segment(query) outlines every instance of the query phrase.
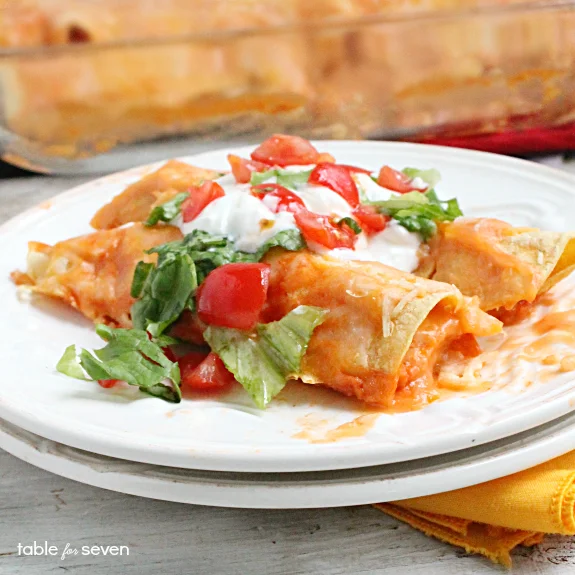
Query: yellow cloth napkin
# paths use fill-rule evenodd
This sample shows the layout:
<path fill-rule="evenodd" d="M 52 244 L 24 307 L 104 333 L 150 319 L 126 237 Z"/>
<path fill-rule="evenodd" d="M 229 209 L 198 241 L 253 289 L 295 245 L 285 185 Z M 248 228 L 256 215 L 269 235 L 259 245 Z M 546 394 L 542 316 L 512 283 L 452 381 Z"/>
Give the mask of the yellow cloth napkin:
<path fill-rule="evenodd" d="M 540 542 L 547 533 L 575 535 L 575 451 L 567 454 L 530 469 L 502 478 L 462 489 L 434 495 L 374 505 L 379 509 L 438 539 L 464 548 L 471 553 L 480 553 L 499 563 L 511 566 L 510 552 L 518 545 L 533 545 Z"/>

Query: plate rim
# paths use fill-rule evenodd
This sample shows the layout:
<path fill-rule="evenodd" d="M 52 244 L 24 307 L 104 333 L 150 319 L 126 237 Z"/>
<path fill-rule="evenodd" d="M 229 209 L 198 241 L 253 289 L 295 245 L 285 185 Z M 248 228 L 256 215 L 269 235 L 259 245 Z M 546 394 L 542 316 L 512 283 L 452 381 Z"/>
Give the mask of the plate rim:
<path fill-rule="evenodd" d="M 210 445 L 208 450 L 195 449 L 192 455 L 189 449 L 174 449 L 137 445 L 128 440 L 122 443 L 116 435 L 105 440 L 101 437 L 96 438 L 88 431 L 82 432 L 72 426 L 63 424 L 56 430 L 34 415 L 14 406 L 0 396 L 0 416 L 17 426 L 52 440 L 85 450 L 86 443 L 90 443 L 90 450 L 107 456 L 139 461 L 159 465 L 219 471 L 237 471 L 286 472 L 285 466 L 281 465 L 289 457 L 292 471 L 310 471 L 367 467 L 381 462 L 381 445 L 327 444 L 322 458 L 314 453 L 314 461 L 309 461 L 310 453 L 298 457 L 291 452 L 301 451 L 295 447 L 279 449 L 277 453 L 267 454 L 250 447 L 233 445 L 234 454 L 227 453 L 223 461 L 221 454 L 214 453 L 214 444 Z M 426 155 L 438 155 L 450 161 L 457 159 L 462 163 L 477 162 L 484 164 L 497 163 L 508 171 L 531 172 L 530 177 L 558 180 L 573 185 L 568 191 L 575 196 L 575 176 L 555 168 L 516 158 L 489 153 L 424 144 L 397 142 L 351 141 L 347 140 L 325 141 L 313 141 L 318 147 L 339 148 L 342 152 L 350 146 L 356 147 L 399 150 L 408 154 L 418 151 Z M 516 417 L 493 425 L 487 432 L 483 432 L 481 443 L 487 443 L 516 434 L 559 417 L 573 410 L 572 402 L 575 397 L 575 385 L 565 400 L 563 408 L 558 410 L 554 400 L 540 407 L 537 422 L 526 425 L 510 425 L 515 431 L 509 431 L 510 423 L 526 417 Z M 121 181 L 150 172 L 168 160 L 162 160 L 93 179 L 54 196 L 48 202 L 64 209 L 70 200 L 76 201 L 96 186 L 105 186 L 117 179 Z M 47 211 L 42 207 L 45 201 L 0 224 L 0 237 L 9 233 L 31 217 L 39 217 Z M 254 148 L 246 145 L 226 147 L 179 158 L 188 162 L 201 163 L 203 158 L 227 152 L 244 153 Z M 462 450 L 476 441 L 470 432 L 458 448 L 447 447 L 432 452 L 437 454 Z M 410 459 L 422 458 L 429 455 L 423 448 Z M 384 458 L 388 461 L 401 461 L 406 459 L 399 456 Z M 220 443 L 224 448 L 229 444 Z"/>
<path fill-rule="evenodd" d="M 342 470 L 336 478 L 331 471 L 315 472 L 252 474 L 194 470 L 127 461 L 91 453 L 49 440 L 0 420 L 0 448 L 14 456 L 46 471 L 89 485 L 131 495 L 179 503 L 250 509 L 292 509 L 342 507 L 387 502 L 431 495 L 468 487 L 525 470 L 565 454 L 575 448 L 575 414 L 568 414 L 559 419 L 505 439 L 457 452 L 416 460 L 358 469 Z"/>

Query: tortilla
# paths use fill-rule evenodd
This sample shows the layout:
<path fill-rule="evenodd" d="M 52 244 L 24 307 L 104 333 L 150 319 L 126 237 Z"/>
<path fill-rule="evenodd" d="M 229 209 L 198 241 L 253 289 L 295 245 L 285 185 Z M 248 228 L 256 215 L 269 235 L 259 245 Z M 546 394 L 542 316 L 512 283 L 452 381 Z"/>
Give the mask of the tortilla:
<path fill-rule="evenodd" d="M 134 301 L 130 292 L 135 267 L 139 261 L 154 261 L 157 256 L 144 254 L 145 250 L 164 243 L 180 239 L 182 235 L 179 229 L 171 226 L 144 227 L 141 223 L 128 227 L 101 231 L 60 242 L 52 246 L 37 242 L 29 242 L 27 274 L 16 272 L 11 276 L 18 285 L 27 285 L 34 292 L 56 298 L 75 308 L 96 323 L 104 323 L 122 327 L 131 327 L 130 308 Z"/>
<path fill-rule="evenodd" d="M 314 332 L 297 377 L 308 383 L 319 383 L 366 402 L 384 406 L 392 405 L 398 390 L 411 389 L 416 402 L 426 403 L 434 398 L 435 376 L 453 346 L 457 346 L 460 360 L 475 355 L 478 348 L 473 336 L 485 336 L 501 332 L 501 322 L 480 310 L 476 299 L 463 296 L 454 286 L 418 277 L 378 263 L 364 262 L 342 262 L 306 251 L 288 252 L 278 249 L 265 258 L 272 268 L 266 306 L 260 319 L 264 322 L 275 321 L 300 305 L 315 305 L 330 311 L 326 319 Z M 152 261 L 155 256 L 144 253 L 148 248 L 182 238 L 180 229 L 165 225 L 147 228 L 140 223 L 111 230 L 104 230 L 49 246 L 34 242 L 30 243 L 27 273 L 14 276 L 17 283 L 29 285 L 33 291 L 60 299 L 94 321 L 131 328 L 130 310 L 134 300 L 129 292 L 135 267 L 139 260 Z M 186 313 L 178 321 L 179 336 L 190 333 L 201 342 L 203 326 L 198 324 L 196 314 Z"/>
<path fill-rule="evenodd" d="M 215 171 L 196 167 L 177 160 L 170 160 L 157 170 L 145 176 L 129 186 L 121 193 L 114 197 L 112 201 L 105 205 L 95 214 L 90 223 L 94 229 L 111 229 L 132 222 L 142 222 L 147 219 L 153 207 L 169 200 L 179 193 L 187 191 L 190 187 L 199 185 L 205 180 L 213 180 L 221 174 Z"/>
<path fill-rule="evenodd" d="M 430 241 L 430 256 L 422 264 L 417 273 L 437 281 L 453 284 L 467 296 L 478 296 L 482 310 L 490 311 L 500 308 L 510 310 L 520 302 L 532 302 L 572 272 L 575 268 L 575 233 L 542 231 L 535 228 L 517 228 L 500 220 L 484 218 L 471 219 L 463 218 L 450 223 L 440 224 L 437 235 Z"/>
<path fill-rule="evenodd" d="M 299 305 L 314 305 L 330 310 L 325 322 L 315 330 L 302 363 L 301 379 L 308 383 L 321 383 L 338 391 L 370 403 L 387 406 L 392 404 L 397 390 L 415 384 L 426 394 L 435 386 L 434 376 L 445 352 L 462 337 L 491 335 L 501 331 L 501 323 L 479 309 L 477 300 L 463 296 L 455 286 L 421 278 L 378 263 L 364 262 L 343 262 L 305 252 L 275 253 L 266 259 L 272 266 L 265 321 L 275 321 Z"/>

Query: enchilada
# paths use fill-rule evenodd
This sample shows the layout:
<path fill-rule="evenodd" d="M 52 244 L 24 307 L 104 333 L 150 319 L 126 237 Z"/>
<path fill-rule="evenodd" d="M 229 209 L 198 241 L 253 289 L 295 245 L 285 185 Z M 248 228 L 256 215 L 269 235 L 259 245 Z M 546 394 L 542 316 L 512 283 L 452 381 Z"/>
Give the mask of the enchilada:
<path fill-rule="evenodd" d="M 248 159 L 229 155 L 230 171 L 224 174 L 172 162 L 130 186 L 101 210 L 92 223 L 99 230 L 85 237 L 68 240 L 51 247 L 31 242 L 27 274 L 15 274 L 15 280 L 36 292 L 60 298 L 103 326 L 97 329 L 107 346 L 95 351 L 67 349 L 59 370 L 111 386 L 122 380 L 170 401 L 180 400 L 179 389 L 215 389 L 238 380 L 260 408 L 268 404 L 291 379 L 324 386 L 384 409 L 407 397 L 413 409 L 438 399 L 437 378 L 448 362 L 465 363 L 482 352 L 481 339 L 503 331 L 494 309 L 532 300 L 571 271 L 571 235 L 514 228 L 491 220 L 465 220 L 456 199 L 441 200 L 435 190 L 439 176 L 435 170 L 409 168 L 399 171 L 385 165 L 377 171 L 342 164 L 299 137 L 275 135 L 256 148 Z M 136 378 L 123 362 L 135 362 L 142 370 Z M 490 276 L 496 262 L 500 263 L 502 277 Z M 478 237 L 469 241 L 469 227 Z"/>

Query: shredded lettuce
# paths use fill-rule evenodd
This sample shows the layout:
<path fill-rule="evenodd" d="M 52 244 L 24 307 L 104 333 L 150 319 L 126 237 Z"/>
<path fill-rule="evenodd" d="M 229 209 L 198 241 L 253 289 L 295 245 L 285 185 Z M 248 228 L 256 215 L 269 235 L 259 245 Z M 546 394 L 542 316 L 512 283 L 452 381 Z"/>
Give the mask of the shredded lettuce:
<path fill-rule="evenodd" d="M 456 218 L 463 215 L 455 198 L 445 201 L 440 201 L 433 189 L 426 192 L 411 192 L 397 196 L 385 201 L 368 202 L 377 208 L 380 212 L 390 216 L 411 232 L 418 232 L 424 241 L 428 241 L 437 231 L 436 221 L 452 221 Z"/>
<path fill-rule="evenodd" d="M 255 261 L 260 261 L 271 248 L 280 247 L 288 251 L 299 251 L 306 248 L 306 243 L 301 233 L 298 229 L 287 229 L 279 232 L 265 242 L 255 254 Z"/>
<path fill-rule="evenodd" d="M 348 226 L 356 235 L 359 234 L 363 231 L 359 224 L 353 218 L 349 217 L 345 217 L 336 222 L 338 226 L 342 226 L 344 224 Z"/>
<path fill-rule="evenodd" d="M 311 174 L 312 170 L 296 171 L 292 171 L 279 168 L 273 168 L 263 172 L 252 172 L 250 182 L 253 186 L 262 184 L 274 178 L 275 178 L 278 185 L 295 190 L 299 186 L 307 183 Z"/>
<path fill-rule="evenodd" d="M 430 189 L 434 188 L 441 180 L 441 176 L 438 170 L 433 168 L 429 169 L 422 170 L 416 168 L 406 167 L 401 171 L 406 175 L 412 179 L 418 177 L 426 183 Z"/>
<path fill-rule="evenodd" d="M 130 293 L 133 298 L 139 298 L 141 295 L 146 284 L 148 277 L 155 267 L 153 263 L 147 263 L 143 261 L 139 261 L 137 265 L 134 272 Z"/>
<path fill-rule="evenodd" d="M 115 379 L 124 381 L 131 385 L 139 387 L 142 392 L 175 403 L 181 402 L 180 373 L 178 364 L 168 359 L 159 344 L 166 342 L 150 340 L 147 332 L 136 329 L 115 329 L 101 324 L 95 327 L 97 333 L 107 344 L 104 348 L 91 351 L 83 349 L 78 354 L 74 345 L 68 347 L 56 367 L 59 372 L 77 379 L 90 380 L 98 380 Z"/>
<path fill-rule="evenodd" d="M 198 285 L 195 265 L 192 258 L 187 253 L 169 253 L 158 259 L 158 265 L 149 273 L 141 289 L 141 298 L 134 303 L 131 310 L 133 324 L 136 329 L 147 330 L 153 335 L 158 336 L 177 319 L 190 303 L 190 299 L 193 295 Z"/>
<path fill-rule="evenodd" d="M 211 348 L 222 360 L 228 370 L 233 373 L 236 379 L 246 390 L 258 407 L 262 409 L 282 390 L 289 378 L 297 377 L 300 371 L 301 361 L 306 351 L 314 329 L 323 322 L 328 312 L 320 308 L 311 306 L 299 306 L 278 321 L 256 326 L 256 335 L 228 328 L 209 326 L 204 333 L 204 337 Z"/>
<path fill-rule="evenodd" d="M 146 226 L 153 226 L 160 222 L 160 221 L 168 223 L 175 219 L 180 213 L 183 202 L 190 196 L 190 192 L 183 192 L 178 194 L 170 200 L 160 205 L 153 208 L 144 224 Z"/>
<path fill-rule="evenodd" d="M 299 229 L 282 230 L 265 242 L 255 254 L 237 250 L 231 240 L 222 236 L 215 236 L 200 230 L 195 230 L 180 240 L 157 246 L 146 252 L 152 254 L 158 254 L 157 265 L 140 262 L 134 273 L 131 291 L 132 297 L 138 298 L 131 308 L 132 321 L 135 328 L 148 331 L 155 336 L 162 334 L 180 315 L 186 309 L 195 310 L 195 291 L 210 272 L 219 266 L 231 263 L 258 262 L 272 247 L 280 247 L 294 252 L 306 247 Z"/>
<path fill-rule="evenodd" d="M 76 346 L 73 344 L 66 348 L 61 358 L 58 362 L 56 366 L 57 371 L 67 376 L 82 380 L 89 381 L 89 379 L 85 374 L 79 362 L 76 350 Z"/>

